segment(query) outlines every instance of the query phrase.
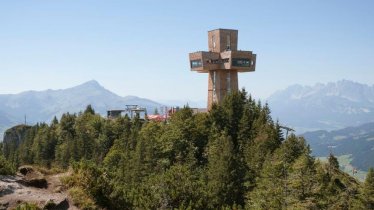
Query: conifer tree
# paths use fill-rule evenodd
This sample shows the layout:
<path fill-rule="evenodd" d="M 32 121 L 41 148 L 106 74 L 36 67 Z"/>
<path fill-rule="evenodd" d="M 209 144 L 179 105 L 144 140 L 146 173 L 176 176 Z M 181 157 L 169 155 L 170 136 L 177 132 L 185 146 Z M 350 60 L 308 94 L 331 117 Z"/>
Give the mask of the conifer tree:
<path fill-rule="evenodd" d="M 243 115 L 243 109 L 245 102 L 246 97 L 246 93 L 245 91 L 241 92 L 237 91 L 235 91 L 230 94 L 226 96 L 222 103 L 222 106 L 225 111 L 227 122 L 225 126 L 228 132 L 228 135 L 232 137 L 235 151 L 238 147 L 238 143 L 237 140 L 239 131 L 239 127 L 240 121 Z"/>
<path fill-rule="evenodd" d="M 316 177 L 316 169 L 314 163 L 314 159 L 308 153 L 304 153 L 292 164 L 287 180 L 287 185 L 289 189 L 288 198 L 289 206 L 293 206 L 292 208 L 296 209 L 300 208 L 311 209 L 317 209 L 317 202 L 315 198 L 316 190 L 317 186 Z"/>
<path fill-rule="evenodd" d="M 374 168 L 370 168 L 366 177 L 363 188 L 363 196 L 364 204 L 367 208 L 368 209 L 374 209 Z"/>
<path fill-rule="evenodd" d="M 51 128 L 46 124 L 41 124 L 34 138 L 34 140 L 31 148 L 33 155 L 33 162 L 48 168 L 51 167 L 52 162 L 55 160 L 55 152 L 57 141 L 57 137 L 55 132 L 53 128 Z"/>
<path fill-rule="evenodd" d="M 208 182 L 207 187 L 209 199 L 210 200 L 209 204 L 210 208 L 217 208 L 226 205 L 232 206 L 235 203 L 243 204 L 243 198 L 242 189 L 243 189 L 241 177 L 235 161 L 235 157 L 234 146 L 231 137 L 224 132 L 220 132 L 216 131 L 217 134 L 215 136 L 211 141 L 208 146 L 208 167 L 207 176 Z"/>
<path fill-rule="evenodd" d="M 95 113 L 95 112 L 91 105 L 89 105 L 91 104 L 87 105 L 86 110 L 85 108 L 84 114 L 90 114 L 94 115 Z"/>
<path fill-rule="evenodd" d="M 75 113 L 74 115 L 68 113 L 64 114 L 63 114 L 60 120 L 58 132 L 58 136 L 59 136 L 56 147 L 56 160 L 57 164 L 65 168 L 69 167 L 69 163 L 70 159 L 74 158 L 78 152 L 76 147 L 76 143 L 74 140 L 76 133 L 74 126 L 76 118 L 76 117 Z"/>
<path fill-rule="evenodd" d="M 339 168 L 339 163 L 337 158 L 332 154 L 330 154 L 328 158 L 329 170 L 330 170 L 329 172 L 331 173 L 331 170 L 338 170 Z"/>
<path fill-rule="evenodd" d="M 58 125 L 58 123 L 59 123 L 57 118 L 55 115 L 53 119 L 51 122 L 51 126 L 55 126 L 54 127 Z"/>
<path fill-rule="evenodd" d="M 257 178 L 256 182 L 256 186 L 253 191 L 250 191 L 247 195 L 247 203 L 246 207 L 249 209 L 282 209 L 282 207 L 286 206 L 286 189 L 285 184 L 286 180 L 286 171 L 283 162 L 277 157 L 272 157 L 270 154 L 266 156 L 261 172 Z"/>
<path fill-rule="evenodd" d="M 8 162 L 2 154 L 0 154 L 0 175 L 10 175 L 14 174 L 15 171 L 13 166 Z"/>
<path fill-rule="evenodd" d="M 25 138 L 23 142 L 19 147 L 19 155 L 20 163 L 23 164 L 33 164 L 34 155 L 32 151 L 32 147 L 34 140 L 36 134 L 39 128 L 38 126 L 32 126 L 28 131 L 25 136 Z"/>

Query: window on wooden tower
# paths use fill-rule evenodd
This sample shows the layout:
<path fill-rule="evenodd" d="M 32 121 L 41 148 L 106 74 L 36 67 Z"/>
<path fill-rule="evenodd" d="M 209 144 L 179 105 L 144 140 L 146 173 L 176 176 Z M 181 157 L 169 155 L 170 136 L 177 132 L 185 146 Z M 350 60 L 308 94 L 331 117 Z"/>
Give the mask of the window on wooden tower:
<path fill-rule="evenodd" d="M 230 37 L 231 39 L 230 35 L 227 35 L 227 40 L 226 44 L 227 42 L 226 50 L 230 50 L 231 48 L 231 41 Z"/>
<path fill-rule="evenodd" d="M 250 67 L 251 61 L 250 59 L 244 58 L 233 58 L 232 61 L 232 66 L 243 67 Z"/>
<path fill-rule="evenodd" d="M 212 35 L 211 40 L 213 48 L 214 51 L 216 46 L 215 40 L 215 37 L 216 36 Z"/>
<path fill-rule="evenodd" d="M 192 60 L 191 63 L 191 68 L 195 68 L 200 67 L 202 66 L 202 62 L 199 58 L 198 60 Z"/>

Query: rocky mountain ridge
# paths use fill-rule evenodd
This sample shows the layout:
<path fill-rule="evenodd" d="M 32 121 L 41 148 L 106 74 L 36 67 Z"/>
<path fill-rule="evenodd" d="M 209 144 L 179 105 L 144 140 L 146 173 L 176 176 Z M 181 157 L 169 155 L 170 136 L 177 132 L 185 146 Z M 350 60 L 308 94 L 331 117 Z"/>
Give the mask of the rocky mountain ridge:
<path fill-rule="evenodd" d="M 272 111 L 273 117 L 278 119 L 283 123 L 295 128 L 300 133 L 307 131 L 318 130 L 328 130 L 341 129 L 350 126 L 355 126 L 374 121 L 374 85 L 371 86 L 347 80 L 342 80 L 337 82 L 324 84 L 319 83 L 313 86 L 292 85 L 284 90 L 278 91 L 268 98 L 268 102 Z"/>

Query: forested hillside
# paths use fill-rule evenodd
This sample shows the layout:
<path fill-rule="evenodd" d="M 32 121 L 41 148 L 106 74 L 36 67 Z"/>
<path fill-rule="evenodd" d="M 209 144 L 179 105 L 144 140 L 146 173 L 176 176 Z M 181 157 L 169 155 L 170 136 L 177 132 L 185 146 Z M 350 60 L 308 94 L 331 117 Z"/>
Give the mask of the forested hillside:
<path fill-rule="evenodd" d="M 255 101 L 243 91 L 227 96 L 222 105 L 214 105 L 210 112 L 195 114 L 187 107 L 174 114 L 169 122 L 158 122 L 142 121 L 137 118 L 131 120 L 127 117 L 110 120 L 101 117 L 89 106 L 79 115 L 66 113 L 60 119 L 56 119 L 50 124 L 40 124 L 30 127 L 24 127 L 23 136 L 15 143 L 8 140 L 4 142 L 3 154 L 8 162 L 14 167 L 24 164 L 32 164 L 50 168 L 56 167 L 66 169 L 72 166 L 74 173 L 64 181 L 71 195 L 80 198 L 75 200 L 77 206 L 83 209 L 105 208 L 110 209 L 288 209 L 369 209 L 374 207 L 374 171 L 369 172 L 366 182 L 362 184 L 339 170 L 339 164 L 334 156 L 330 156 L 327 163 L 318 162 L 311 156 L 309 147 L 303 138 L 291 135 L 285 140 L 278 124 L 272 120 L 268 106 Z M 7 131 L 6 136 L 13 134 L 17 129 Z"/>
<path fill-rule="evenodd" d="M 351 160 L 350 164 L 357 168 L 366 172 L 370 167 L 374 167 L 374 123 L 368 123 L 358 126 L 354 127 L 350 127 L 343 129 L 331 131 L 327 131 L 323 130 L 303 133 L 303 135 L 307 140 L 313 150 L 313 155 L 323 157 L 327 157 L 331 150 L 336 156 L 349 156 Z"/>

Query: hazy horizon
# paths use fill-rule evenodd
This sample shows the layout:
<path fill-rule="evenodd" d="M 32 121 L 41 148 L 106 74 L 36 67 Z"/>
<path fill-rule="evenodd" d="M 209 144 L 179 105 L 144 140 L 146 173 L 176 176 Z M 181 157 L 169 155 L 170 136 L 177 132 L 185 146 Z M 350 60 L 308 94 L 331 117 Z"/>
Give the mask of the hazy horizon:
<path fill-rule="evenodd" d="M 103 86 L 101 82 L 95 79 L 91 79 L 79 84 L 73 84 L 73 86 L 69 86 L 56 89 L 51 88 L 47 88 L 38 90 L 23 90 L 19 92 L 11 93 L 0 93 L 0 95 L 14 95 L 30 91 L 34 91 L 41 92 L 50 90 L 54 91 L 63 90 L 71 88 L 87 83 L 94 81 L 98 83 L 104 88 L 117 95 L 121 97 L 134 96 L 151 100 L 162 104 L 162 103 L 170 105 L 174 102 L 177 103 L 183 102 L 183 101 L 187 103 L 189 102 L 193 102 L 193 103 L 202 105 L 207 103 L 207 97 L 199 100 L 193 100 L 186 98 L 172 99 L 174 98 L 147 98 L 140 95 L 123 95 L 119 94 L 108 88 L 104 86 Z M 374 86 L 374 84 L 368 84 L 346 79 L 342 79 L 335 81 L 331 81 L 324 83 L 319 82 L 311 84 L 302 84 L 294 83 L 296 84 L 291 84 L 283 88 L 278 89 L 271 93 L 268 97 L 264 98 L 262 98 L 254 96 L 256 98 L 255 99 L 264 101 L 268 99 L 270 96 L 280 91 L 283 91 L 292 86 L 299 85 L 305 87 L 312 87 L 321 84 L 326 85 L 330 83 L 335 83 L 343 81 L 348 81 L 361 84 L 370 86 Z M 249 94 L 253 95 L 250 91 Z"/>

